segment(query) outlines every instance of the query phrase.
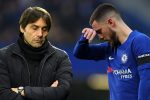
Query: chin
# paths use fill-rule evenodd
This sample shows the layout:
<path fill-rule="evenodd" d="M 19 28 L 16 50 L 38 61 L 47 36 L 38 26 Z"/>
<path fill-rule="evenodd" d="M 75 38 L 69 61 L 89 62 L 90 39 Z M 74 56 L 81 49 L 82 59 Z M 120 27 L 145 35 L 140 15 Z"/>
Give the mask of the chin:
<path fill-rule="evenodd" d="M 32 47 L 37 48 L 41 47 L 42 45 L 43 44 L 38 44 L 36 45 L 32 45 Z"/>

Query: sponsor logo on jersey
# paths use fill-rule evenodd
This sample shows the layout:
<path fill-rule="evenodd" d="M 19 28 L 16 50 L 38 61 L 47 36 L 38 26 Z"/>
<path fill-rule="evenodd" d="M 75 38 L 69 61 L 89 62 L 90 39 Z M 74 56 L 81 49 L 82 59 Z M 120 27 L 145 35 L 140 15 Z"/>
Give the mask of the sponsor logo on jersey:
<path fill-rule="evenodd" d="M 112 73 L 113 71 L 112 67 L 108 67 L 107 69 L 107 73 Z"/>
<path fill-rule="evenodd" d="M 117 76 L 117 78 L 122 79 L 130 79 L 134 76 L 132 76 L 132 72 L 130 68 L 124 69 L 115 69 L 115 71 L 112 67 L 108 67 L 107 72 L 108 73 L 113 73 L 114 76 Z"/>

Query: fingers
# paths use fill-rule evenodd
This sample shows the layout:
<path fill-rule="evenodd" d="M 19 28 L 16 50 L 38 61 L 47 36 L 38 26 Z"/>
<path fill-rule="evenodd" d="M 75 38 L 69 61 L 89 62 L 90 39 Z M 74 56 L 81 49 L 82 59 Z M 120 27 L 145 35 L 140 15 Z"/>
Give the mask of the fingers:
<path fill-rule="evenodd" d="M 18 92 L 17 88 L 11 88 L 11 90 L 17 93 L 18 93 Z"/>
<path fill-rule="evenodd" d="M 96 34 L 95 30 L 89 39 L 89 43 L 93 40 L 96 35 Z"/>
<path fill-rule="evenodd" d="M 89 28 L 85 28 L 82 30 L 82 34 L 83 33 L 85 38 L 89 40 L 90 43 L 94 38 L 96 35 L 96 33 L 93 29 Z"/>
<path fill-rule="evenodd" d="M 53 87 L 57 87 L 58 85 L 58 80 L 57 80 L 50 86 Z"/>

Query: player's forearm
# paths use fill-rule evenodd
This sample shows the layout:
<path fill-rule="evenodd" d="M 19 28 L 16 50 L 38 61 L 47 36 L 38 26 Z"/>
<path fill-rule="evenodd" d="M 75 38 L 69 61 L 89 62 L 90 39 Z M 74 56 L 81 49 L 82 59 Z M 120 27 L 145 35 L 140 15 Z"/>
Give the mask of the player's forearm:
<path fill-rule="evenodd" d="M 86 59 L 86 56 L 90 55 L 89 54 L 88 49 L 88 45 L 89 45 L 88 41 L 85 37 L 81 36 L 80 40 L 77 42 L 74 48 L 74 49 L 73 53 L 75 57 L 82 59 Z"/>
<path fill-rule="evenodd" d="M 149 100 L 150 96 L 149 94 L 150 88 L 150 84 L 149 86 L 150 82 L 150 73 L 149 75 L 150 71 L 150 68 L 149 70 L 150 63 L 147 63 L 143 64 L 139 66 L 138 65 L 140 79 L 139 88 L 139 92 L 138 96 L 139 100 Z"/>

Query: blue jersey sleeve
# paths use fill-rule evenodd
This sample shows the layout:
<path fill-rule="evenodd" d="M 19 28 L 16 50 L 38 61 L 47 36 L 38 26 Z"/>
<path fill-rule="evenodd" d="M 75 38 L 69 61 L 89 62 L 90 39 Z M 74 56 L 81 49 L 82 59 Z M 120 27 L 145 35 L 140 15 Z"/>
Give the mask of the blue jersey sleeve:
<path fill-rule="evenodd" d="M 133 52 L 136 58 L 138 66 L 138 69 L 141 70 L 146 68 L 150 68 L 149 63 L 150 65 L 150 38 L 147 36 L 143 34 L 140 34 L 142 35 L 137 35 L 139 36 L 135 37 L 133 44 Z"/>
<path fill-rule="evenodd" d="M 134 39 L 133 46 L 133 51 L 135 55 L 137 62 L 139 74 L 140 79 L 138 96 L 138 100 L 150 100 L 150 94 L 149 96 L 150 86 L 150 38 L 148 36 L 144 35 L 140 35 L 138 36 Z"/>
<path fill-rule="evenodd" d="M 87 39 L 82 36 L 75 46 L 74 49 L 73 53 L 75 57 L 79 58 L 80 59 L 95 60 L 103 60 L 105 59 L 108 45 L 108 43 L 93 44 L 89 44 Z"/>

